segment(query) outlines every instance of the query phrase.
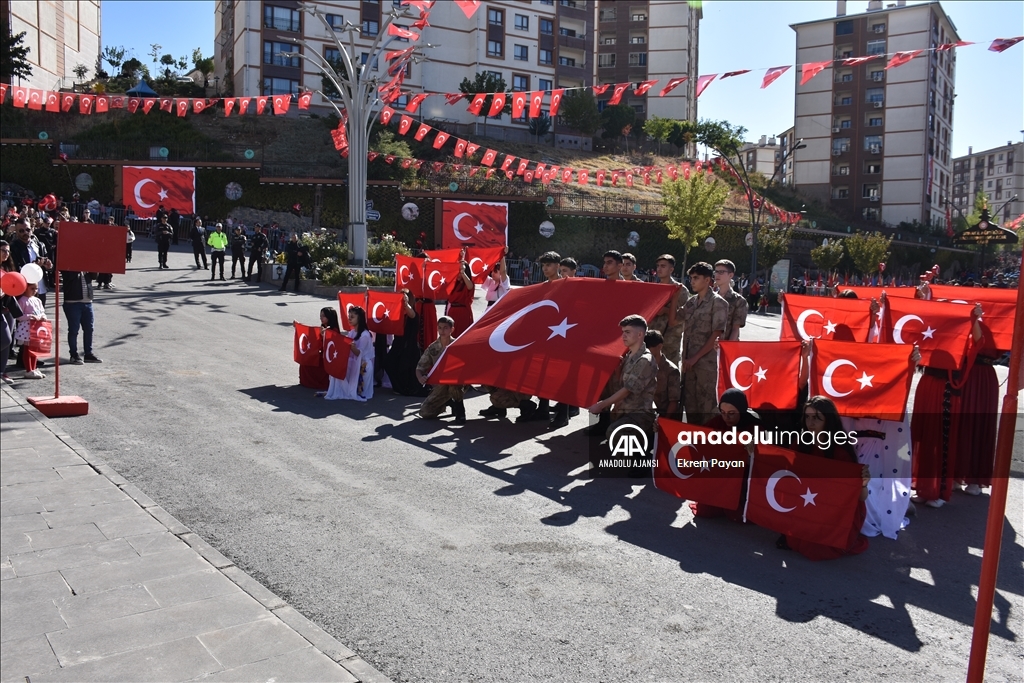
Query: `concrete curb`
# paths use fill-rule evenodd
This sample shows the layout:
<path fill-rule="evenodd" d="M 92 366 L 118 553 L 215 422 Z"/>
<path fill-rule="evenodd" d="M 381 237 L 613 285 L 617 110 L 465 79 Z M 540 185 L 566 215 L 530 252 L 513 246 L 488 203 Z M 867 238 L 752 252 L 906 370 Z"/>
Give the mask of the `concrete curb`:
<path fill-rule="evenodd" d="M 315 648 L 334 661 L 360 681 L 368 683 L 392 683 L 389 679 L 328 633 L 290 606 L 282 599 L 239 568 L 230 560 L 120 475 L 104 461 L 91 455 L 88 450 L 60 428 L 55 422 L 43 415 L 22 396 L 10 387 L 5 385 L 1 389 L 13 403 L 21 407 L 38 422 L 65 444 L 98 473 L 106 478 L 131 498 L 172 534 L 178 537 L 226 577 L 288 625 Z"/>

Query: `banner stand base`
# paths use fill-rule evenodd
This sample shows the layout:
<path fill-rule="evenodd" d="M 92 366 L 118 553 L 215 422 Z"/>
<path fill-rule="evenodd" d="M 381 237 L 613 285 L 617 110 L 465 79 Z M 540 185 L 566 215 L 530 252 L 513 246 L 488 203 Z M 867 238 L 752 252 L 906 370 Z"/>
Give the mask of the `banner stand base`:
<path fill-rule="evenodd" d="M 48 418 L 79 416 L 88 415 L 89 404 L 86 400 L 78 396 L 61 396 L 59 397 L 29 397 L 27 401 Z"/>

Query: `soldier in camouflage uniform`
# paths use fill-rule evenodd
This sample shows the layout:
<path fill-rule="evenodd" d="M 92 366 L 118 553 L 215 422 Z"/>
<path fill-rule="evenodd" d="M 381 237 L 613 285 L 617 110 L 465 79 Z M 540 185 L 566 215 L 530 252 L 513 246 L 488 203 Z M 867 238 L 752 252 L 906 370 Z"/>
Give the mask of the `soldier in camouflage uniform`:
<path fill-rule="evenodd" d="M 655 330 L 648 330 L 643 341 L 651 353 L 654 362 L 657 367 L 657 382 L 654 401 L 658 415 L 677 420 L 681 419 L 680 405 L 681 385 L 681 377 L 678 367 L 666 358 L 663 352 L 663 337 L 661 333 Z"/>
<path fill-rule="evenodd" d="M 675 301 L 668 304 L 652 319 L 649 328 L 662 333 L 664 341 L 662 354 L 670 361 L 679 367 L 680 361 L 680 351 L 684 325 L 682 319 L 674 315 L 675 311 L 682 307 L 689 298 L 690 294 L 687 288 L 672 277 L 676 263 L 674 257 L 669 254 L 663 254 L 656 260 L 656 272 L 661 283 L 678 286 L 680 290 Z"/>
<path fill-rule="evenodd" d="M 687 423 L 703 425 L 717 412 L 717 382 L 718 378 L 717 355 L 714 350 L 714 344 L 724 331 L 728 320 L 728 303 L 711 290 L 713 267 L 705 262 L 699 262 L 688 270 L 694 294 L 676 314 L 684 323 L 681 373 L 683 377 L 683 394 Z"/>
<path fill-rule="evenodd" d="M 748 303 L 741 293 L 732 288 L 732 284 L 735 273 L 735 266 L 730 260 L 719 260 L 714 267 L 714 279 L 718 289 L 717 293 L 726 301 L 729 307 L 726 327 L 720 338 L 721 340 L 734 341 L 739 340 L 740 328 L 744 327 L 748 311 Z"/>
<path fill-rule="evenodd" d="M 439 417 L 446 407 L 451 405 L 457 424 L 463 424 L 466 420 L 465 408 L 463 400 L 466 388 L 462 385 L 433 385 L 429 394 L 424 400 L 419 411 L 421 418 L 432 419 Z M 437 323 L 438 338 L 425 349 L 416 368 L 417 379 L 422 384 L 427 384 L 427 376 L 444 350 L 452 341 L 453 319 L 447 316 L 440 316 Z"/>
<path fill-rule="evenodd" d="M 643 316 L 631 315 L 621 321 L 623 343 L 628 350 L 604 392 L 608 396 L 589 408 L 590 414 L 599 415 L 611 407 L 611 423 L 604 434 L 609 437 L 618 426 L 626 423 L 635 424 L 648 434 L 649 440 L 653 433 L 655 415 L 653 403 L 657 380 L 657 368 L 643 341 L 647 326 Z"/>

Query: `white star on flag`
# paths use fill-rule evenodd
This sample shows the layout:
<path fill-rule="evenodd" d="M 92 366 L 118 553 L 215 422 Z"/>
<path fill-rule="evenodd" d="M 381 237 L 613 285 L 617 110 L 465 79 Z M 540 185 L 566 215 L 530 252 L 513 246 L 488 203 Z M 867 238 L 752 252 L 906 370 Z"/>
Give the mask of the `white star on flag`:
<path fill-rule="evenodd" d="M 922 332 L 924 338 L 928 339 L 932 339 L 934 334 L 936 330 L 927 325 L 926 330 Z"/>
<path fill-rule="evenodd" d="M 162 187 L 159 193 L 158 193 L 160 200 L 166 200 L 168 196 L 168 192 L 164 189 Z"/>
<path fill-rule="evenodd" d="M 477 233 L 481 232 L 483 231 L 483 227 L 482 223 L 479 222 L 478 221 L 474 227 Z"/>
<path fill-rule="evenodd" d="M 822 328 L 829 334 L 833 334 L 838 326 L 830 320 Z"/>
<path fill-rule="evenodd" d="M 800 496 L 804 501 L 804 507 L 811 505 L 815 505 L 816 507 L 815 499 L 818 494 L 816 493 L 812 493 L 808 487 L 806 493 Z"/>
<path fill-rule="evenodd" d="M 548 326 L 551 331 L 551 333 L 547 340 L 549 340 L 557 336 L 564 338 L 566 338 L 566 332 L 578 324 L 569 324 L 566 317 L 562 322 L 554 326 Z"/>
<path fill-rule="evenodd" d="M 856 381 L 860 383 L 862 390 L 867 387 L 873 387 L 872 381 L 875 376 L 869 376 L 865 371 L 861 378 L 857 378 Z"/>
<path fill-rule="evenodd" d="M 757 371 L 754 374 L 758 379 L 759 382 L 766 381 L 766 369 L 759 366 Z"/>

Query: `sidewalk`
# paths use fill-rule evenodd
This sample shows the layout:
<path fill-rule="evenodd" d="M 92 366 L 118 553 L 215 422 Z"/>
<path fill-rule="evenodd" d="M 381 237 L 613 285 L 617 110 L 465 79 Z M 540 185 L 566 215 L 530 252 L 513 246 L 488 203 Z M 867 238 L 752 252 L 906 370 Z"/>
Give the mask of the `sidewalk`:
<path fill-rule="evenodd" d="M 3 386 L 0 407 L 0 512 L 0 666 L 3 681 L 279 681 L 388 681 L 383 675 L 237 567 L 117 473 L 89 453 L 7 386 Z"/>

